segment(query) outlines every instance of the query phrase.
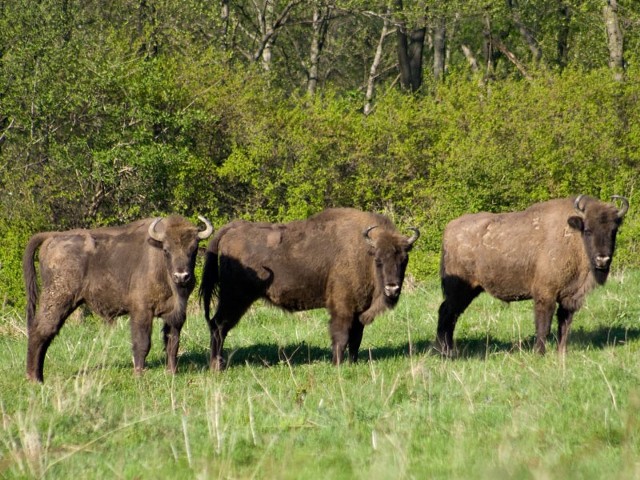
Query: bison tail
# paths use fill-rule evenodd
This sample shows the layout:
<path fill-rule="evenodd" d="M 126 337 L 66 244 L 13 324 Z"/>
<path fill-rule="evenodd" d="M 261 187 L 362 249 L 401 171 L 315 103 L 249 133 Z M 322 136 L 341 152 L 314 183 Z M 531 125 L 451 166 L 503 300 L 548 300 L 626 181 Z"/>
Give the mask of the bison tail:
<path fill-rule="evenodd" d="M 28 330 L 32 329 L 34 322 L 36 306 L 39 294 L 38 290 L 37 279 L 35 268 L 35 253 L 42 243 L 47 237 L 47 233 L 41 233 L 33 236 L 28 243 L 23 256 L 23 275 L 26 289 L 27 303 L 26 308 L 27 324 Z"/>
<path fill-rule="evenodd" d="M 210 321 L 210 306 L 213 295 L 218 293 L 219 274 L 218 257 L 218 247 L 222 231 L 217 233 L 210 241 L 205 252 L 205 260 L 199 292 L 200 301 L 203 303 L 206 321 Z"/>

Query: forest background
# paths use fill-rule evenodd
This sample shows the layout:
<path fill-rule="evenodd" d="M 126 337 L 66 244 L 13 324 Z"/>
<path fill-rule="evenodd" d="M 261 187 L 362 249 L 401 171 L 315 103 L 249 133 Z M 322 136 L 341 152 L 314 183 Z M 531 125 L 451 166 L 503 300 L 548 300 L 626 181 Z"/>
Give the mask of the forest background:
<path fill-rule="evenodd" d="M 23 308 L 21 257 L 28 238 L 37 231 L 122 224 L 146 216 L 179 213 L 194 219 L 204 214 L 218 227 L 234 218 L 275 221 L 299 220 L 326 207 L 349 206 L 386 213 L 403 229 L 415 225 L 423 232 L 410 264 L 410 273 L 419 280 L 436 274 L 442 229 L 449 220 L 465 212 L 518 210 L 538 201 L 584 192 L 606 200 L 613 194 L 627 195 L 632 205 L 620 235 L 615 265 L 619 268 L 640 266 L 637 180 L 640 164 L 640 3 L 635 0 L 366 1 L 358 0 L 242 0 L 238 1 L 170 0 L 0 0 L 0 301 L 4 307 Z"/>

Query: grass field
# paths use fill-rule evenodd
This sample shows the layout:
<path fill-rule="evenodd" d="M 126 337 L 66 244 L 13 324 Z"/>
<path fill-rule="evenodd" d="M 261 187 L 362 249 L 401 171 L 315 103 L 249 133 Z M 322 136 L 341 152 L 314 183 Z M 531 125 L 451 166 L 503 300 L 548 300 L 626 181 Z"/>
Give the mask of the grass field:
<path fill-rule="evenodd" d="M 326 313 L 321 310 L 292 315 L 262 304 L 256 305 L 230 334 L 226 346 L 231 365 L 223 374 L 208 372 L 208 331 L 200 311 L 194 306 L 183 332 L 178 375 L 166 374 L 158 322 L 146 372 L 140 379 L 133 376 L 127 318 L 110 327 L 93 317 L 69 320 L 48 351 L 44 385 L 29 384 L 24 377 L 26 344 L 23 312 L 0 311 L 0 478 L 124 478 L 396 479 L 400 478 L 493 479 L 625 479 L 640 478 L 640 271 L 614 274 L 607 285 L 591 293 L 584 308 L 576 315 L 566 358 L 554 354 L 555 340 L 550 339 L 549 354 L 543 357 L 532 354 L 533 324 L 530 301 L 505 305 L 483 294 L 461 318 L 456 334 L 458 357 L 448 361 L 428 352 L 434 337 L 441 294 L 437 284 L 408 286 L 397 308 L 365 329 L 359 364 L 331 367 Z"/>

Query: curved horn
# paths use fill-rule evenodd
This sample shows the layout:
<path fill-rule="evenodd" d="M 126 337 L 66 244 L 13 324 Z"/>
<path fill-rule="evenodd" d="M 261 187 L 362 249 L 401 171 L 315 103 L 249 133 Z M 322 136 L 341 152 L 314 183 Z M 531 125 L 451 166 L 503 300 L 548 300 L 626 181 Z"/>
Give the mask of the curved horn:
<path fill-rule="evenodd" d="M 155 230 L 156 225 L 163 219 L 161 218 L 156 218 L 150 225 L 148 229 L 148 235 L 154 240 L 155 240 L 159 242 L 163 242 L 165 235 L 164 233 L 160 233 Z"/>
<path fill-rule="evenodd" d="M 420 236 L 420 232 L 418 228 L 414 227 L 409 227 L 409 230 L 411 230 L 415 233 L 407 240 L 408 245 L 411 246 Z"/>
<path fill-rule="evenodd" d="M 580 194 L 576 199 L 574 203 L 574 208 L 579 215 L 583 217 L 584 215 L 584 206 L 580 207 L 580 202 L 584 196 L 584 195 Z"/>
<path fill-rule="evenodd" d="M 622 202 L 622 206 L 618 211 L 618 215 L 617 213 L 618 218 L 622 218 L 627 213 L 629 206 L 629 202 L 627 198 L 623 196 L 617 195 L 612 195 L 612 200 L 619 200 Z"/>
<path fill-rule="evenodd" d="M 206 225 L 206 229 L 197 233 L 199 234 L 197 235 L 198 239 L 203 240 L 207 238 L 213 233 L 214 229 L 211 223 L 204 217 L 200 215 L 198 215 L 198 219 L 202 221 Z"/>
<path fill-rule="evenodd" d="M 370 231 L 375 228 L 377 228 L 377 225 L 367 227 L 363 232 L 363 235 L 369 245 L 374 246 L 375 246 L 373 242 L 373 241 L 369 235 Z"/>

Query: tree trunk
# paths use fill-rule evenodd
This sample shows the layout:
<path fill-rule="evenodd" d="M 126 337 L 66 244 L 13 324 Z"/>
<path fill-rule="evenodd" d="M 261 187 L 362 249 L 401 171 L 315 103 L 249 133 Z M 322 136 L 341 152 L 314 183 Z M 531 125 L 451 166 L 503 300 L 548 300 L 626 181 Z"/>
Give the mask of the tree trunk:
<path fill-rule="evenodd" d="M 406 24 L 403 20 L 398 22 L 397 31 L 397 50 L 401 84 L 403 88 L 414 92 L 418 90 L 422 83 L 422 56 L 426 34 L 426 26 L 408 31 Z M 401 13 L 403 9 L 402 0 L 395 0 L 396 11 Z"/>
<path fill-rule="evenodd" d="M 310 49 L 307 91 L 310 96 L 314 96 L 317 87 L 319 71 L 319 65 L 320 57 L 328 29 L 329 19 L 331 11 L 331 5 L 324 12 L 317 2 L 314 6 L 312 26 L 313 30 Z"/>
<path fill-rule="evenodd" d="M 276 13 L 273 0 L 266 0 L 261 11 L 258 4 L 253 3 L 257 10 L 260 39 L 251 34 L 248 35 L 258 41 L 258 46 L 252 55 L 253 62 L 261 61 L 264 70 L 268 72 L 271 68 L 272 56 L 272 49 L 279 32 L 286 24 L 293 9 L 303 1 L 301 0 L 292 0 L 287 3 L 279 13 Z"/>
<path fill-rule="evenodd" d="M 472 72 L 476 73 L 479 69 L 477 60 L 473 53 L 469 47 L 468 45 L 462 44 L 461 47 L 462 50 L 464 55 L 468 62 L 472 71 Z"/>
<path fill-rule="evenodd" d="M 558 13 L 560 17 L 560 25 L 557 40 L 557 62 L 560 68 L 565 68 L 568 64 L 568 52 L 569 48 L 568 44 L 569 32 L 569 28 L 571 17 L 569 6 L 565 2 L 564 0 L 560 0 L 559 5 Z"/>
<path fill-rule="evenodd" d="M 146 0 L 141 0 L 138 6 L 138 15 L 137 34 L 142 40 L 138 53 L 146 58 L 153 58 L 157 56 L 159 47 L 156 37 L 156 11 L 154 5 Z M 147 29 L 149 30 L 147 34 Z"/>
<path fill-rule="evenodd" d="M 616 80 L 620 81 L 623 79 L 625 66 L 623 54 L 623 37 L 619 22 L 617 10 L 618 10 L 617 0 L 606 0 L 603 9 L 603 13 L 608 40 L 609 58 L 609 65 L 613 72 Z"/>
<path fill-rule="evenodd" d="M 441 81 L 444 79 L 446 58 L 446 21 L 444 17 L 435 19 L 433 31 L 433 48 L 434 52 L 433 57 L 433 73 L 435 81 Z"/>
<path fill-rule="evenodd" d="M 382 31 L 379 40 L 371 67 L 367 83 L 367 87 L 365 97 L 364 114 L 367 115 L 371 113 L 372 109 L 372 103 L 375 85 L 375 79 L 377 75 L 377 71 L 382 57 L 383 49 L 383 43 L 388 33 L 389 21 L 389 15 L 386 15 L 384 21 Z"/>
<path fill-rule="evenodd" d="M 222 24 L 223 46 L 226 51 L 229 47 L 228 42 L 228 37 L 230 17 L 230 11 L 229 0 L 221 0 L 221 16 Z"/>
<path fill-rule="evenodd" d="M 515 13 L 513 19 L 521 35 L 528 47 L 532 54 L 533 60 L 537 63 L 541 60 L 542 56 L 542 51 L 535 37 L 531 31 L 520 19 L 519 14 Z"/>
<path fill-rule="evenodd" d="M 493 39 L 491 31 L 491 19 L 488 12 L 485 12 L 484 18 L 483 39 L 483 54 L 485 62 L 486 72 L 485 74 L 487 78 L 493 77 L 494 66 L 494 62 L 493 57 L 494 53 L 493 46 Z"/>

